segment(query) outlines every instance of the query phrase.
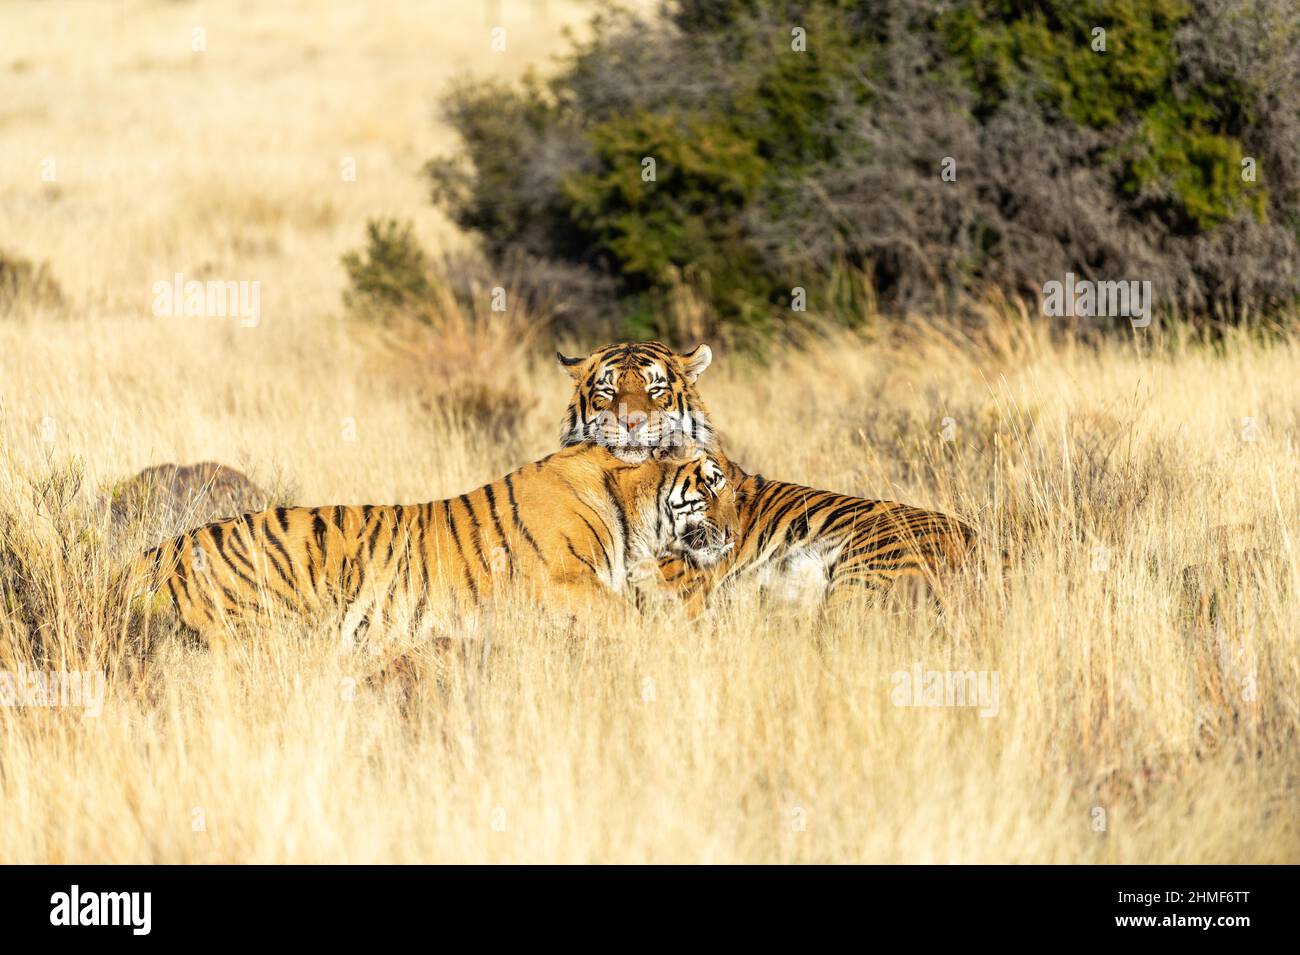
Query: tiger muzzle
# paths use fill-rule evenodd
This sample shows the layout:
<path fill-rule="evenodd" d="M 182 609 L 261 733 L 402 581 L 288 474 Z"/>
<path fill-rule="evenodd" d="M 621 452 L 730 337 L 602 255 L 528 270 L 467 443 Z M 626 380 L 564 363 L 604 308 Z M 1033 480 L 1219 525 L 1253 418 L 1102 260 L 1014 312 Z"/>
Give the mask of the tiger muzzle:
<path fill-rule="evenodd" d="M 729 529 L 717 526 L 711 523 L 702 523 L 693 526 L 684 531 L 680 538 L 681 546 L 696 559 L 717 560 L 731 550 L 735 543 L 734 535 Z"/>

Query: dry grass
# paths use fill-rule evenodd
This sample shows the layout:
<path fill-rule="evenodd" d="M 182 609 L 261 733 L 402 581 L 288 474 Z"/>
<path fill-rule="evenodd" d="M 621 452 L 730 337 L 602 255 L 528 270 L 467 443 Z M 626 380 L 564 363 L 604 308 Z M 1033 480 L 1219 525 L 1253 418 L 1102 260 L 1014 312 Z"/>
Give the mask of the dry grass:
<path fill-rule="evenodd" d="M 454 134 L 435 120 L 439 95 L 454 77 L 464 74 L 510 79 L 561 50 L 561 29 L 582 24 L 594 6 L 582 0 L 385 0 L 381 3 L 126 0 L 109 4 L 73 1 L 6 3 L 0 54 L 4 98 L 0 114 L 0 232 L 13 253 L 50 262 L 65 291 L 100 314 L 148 314 L 152 282 L 180 273 L 262 281 L 266 313 L 294 319 L 336 312 L 343 276 L 338 256 L 361 243 L 367 217 L 411 218 L 421 241 L 446 248 L 463 242 L 429 202 L 420 167 L 430 156 L 454 148 Z M 493 53 L 489 30 L 499 22 L 507 31 L 506 51 Z M 192 52 L 194 29 L 204 29 L 205 52 Z M 355 181 L 344 180 L 342 163 L 355 159 Z M 42 179 L 47 157 L 54 158 L 53 181 Z"/>
<path fill-rule="evenodd" d="M 955 510 L 980 525 L 990 567 L 1011 552 L 1010 574 L 979 572 L 943 617 L 866 611 L 820 622 L 797 610 L 763 610 L 745 589 L 694 626 L 670 616 L 631 620 L 615 631 L 555 633 L 525 607 L 504 607 L 469 653 L 416 657 L 411 698 L 365 681 L 377 660 L 287 624 L 217 652 L 172 639 L 141 655 L 107 585 L 118 559 L 92 506 L 105 487 L 151 463 L 220 460 L 259 478 L 282 475 L 305 503 L 418 501 L 464 491 L 554 448 L 568 385 L 546 337 L 448 312 L 437 336 L 400 354 L 340 318 L 338 253 L 359 241 L 367 214 L 427 215 L 412 169 L 432 150 L 426 110 L 439 50 L 465 43 L 411 5 L 393 5 L 395 23 L 245 10 L 233 62 L 196 67 L 165 45 L 200 7 L 134 4 L 147 28 L 101 48 L 89 40 L 114 7 L 15 5 L 32 41 L 2 64 L 19 92 L 0 131 L 35 156 L 62 137 L 83 153 L 152 142 L 165 172 L 141 190 L 119 176 L 65 183 L 47 200 L 39 183 L 9 185 L 0 213 L 28 256 L 49 261 L 72 303 L 57 315 L 36 310 L 0 321 L 0 571 L 8 595 L 0 625 L 0 669 L 107 670 L 107 697 L 97 718 L 74 708 L 0 708 L 0 861 L 796 861 L 1295 862 L 1300 856 L 1299 560 L 1300 347 L 1230 340 L 1219 353 L 1183 346 L 1074 348 L 1005 313 L 981 341 L 917 322 L 891 336 L 817 341 L 762 368 L 721 353 L 700 384 L 735 458 L 769 476 Z M 150 317 L 149 283 L 210 259 L 219 275 L 264 280 L 263 323 Z M 997 713 L 895 706 L 893 676 L 912 667 L 997 673 Z M 1267 573 L 1243 575 L 1211 625 L 1184 614 L 1184 568 L 1228 548 L 1268 552 Z M 454 390 L 486 375 L 461 350 L 468 335 L 494 351 L 493 376 L 513 393 L 507 433 L 487 436 L 481 410 Z M 388 172 L 322 203 L 347 130 Z M 325 157 L 319 180 L 257 179 L 240 162 L 296 150 Z M 56 84 L 58 41 L 95 52 Z M 241 128 L 251 144 L 227 164 L 213 148 Z M 109 75 L 117 91 L 100 114 L 73 97 L 104 88 Z M 161 131 L 188 112 L 194 131 L 174 144 Z M 162 105 L 142 91 L 151 81 L 170 91 Z M 322 65 L 340 55 L 366 76 Z M 44 16 L 62 21 L 63 36 L 37 28 Z"/>

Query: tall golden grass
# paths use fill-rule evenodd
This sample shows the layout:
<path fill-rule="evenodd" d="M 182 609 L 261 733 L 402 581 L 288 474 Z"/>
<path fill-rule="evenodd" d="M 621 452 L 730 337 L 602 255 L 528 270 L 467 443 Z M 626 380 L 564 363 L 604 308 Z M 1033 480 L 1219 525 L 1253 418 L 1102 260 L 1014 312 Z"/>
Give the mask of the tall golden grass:
<path fill-rule="evenodd" d="M 771 477 L 951 510 L 981 528 L 983 560 L 942 613 L 859 608 L 828 619 L 739 586 L 694 624 L 663 608 L 607 631 L 557 631 L 525 606 L 504 606 L 463 651 L 415 653 L 410 683 L 368 680 L 383 661 L 311 628 L 284 623 L 222 648 L 167 638 L 143 653 L 110 579 L 144 532 L 114 537 L 102 513 L 103 488 L 151 463 L 219 459 L 312 503 L 417 502 L 461 492 L 554 449 L 569 385 L 533 315 L 462 314 L 448 298 L 433 329 L 382 337 L 341 318 L 339 252 L 359 242 L 366 215 L 413 214 L 430 242 L 458 241 L 428 217 L 412 171 L 430 149 L 423 68 L 482 24 L 428 20 L 421 4 L 393 4 L 390 22 L 339 13 L 308 29 L 315 7 L 227 16 L 216 7 L 126 4 L 133 26 L 111 50 L 93 40 L 113 8 L 15 5 L 33 40 L 14 79 L 19 113 L 0 133 L 38 159 L 48 141 L 102 156 L 147 141 L 165 169 L 154 184 L 115 174 L 43 184 L 34 165 L 5 187 L 4 232 L 53 269 L 68 294 L 64 306 L 35 306 L 0 319 L 0 670 L 105 671 L 108 691 L 98 717 L 76 707 L 0 706 L 0 862 L 564 861 L 569 862 L 1293 862 L 1300 858 L 1300 636 L 1298 345 L 1232 336 L 1213 349 L 1154 329 L 1084 348 L 1008 307 L 991 308 L 985 334 L 920 320 L 852 336 L 826 333 L 757 365 L 721 349 L 699 384 L 733 458 Z M 206 263 L 214 276 L 263 280 L 263 322 L 152 317 L 150 283 Z M 996 674 L 998 693 L 984 708 L 899 706 L 900 672 Z M 210 148 L 236 130 L 259 146 L 325 158 L 319 182 L 232 169 Z M 189 63 L 188 25 L 198 8 L 233 42 L 225 65 Z M 335 185 L 341 130 L 365 141 L 386 175 Z M 1207 610 L 1187 580 L 1212 580 L 1226 548 L 1248 564 Z M 96 76 L 113 79 L 103 118 L 69 97 L 94 93 Z M 193 133 L 174 142 L 160 132 L 188 109 Z M 292 36 L 319 52 L 288 60 Z M 88 55 L 53 81 L 69 49 Z"/>

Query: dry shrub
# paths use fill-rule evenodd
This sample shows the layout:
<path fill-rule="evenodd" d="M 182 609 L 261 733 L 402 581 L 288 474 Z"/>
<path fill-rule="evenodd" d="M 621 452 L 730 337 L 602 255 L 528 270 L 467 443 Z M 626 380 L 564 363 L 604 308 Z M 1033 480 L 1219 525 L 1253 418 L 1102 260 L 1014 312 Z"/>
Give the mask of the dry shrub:
<path fill-rule="evenodd" d="M 537 336 L 563 311 L 558 302 L 537 297 L 545 282 L 533 274 L 524 282 L 527 264 L 519 260 L 489 276 L 481 259 L 463 256 L 446 260 L 442 269 L 433 270 L 430 256 L 415 239 L 411 223 L 389 219 L 369 221 L 365 248 L 347 253 L 342 260 L 350 282 L 342 297 L 358 331 L 375 346 L 382 373 L 413 388 L 420 402 L 432 413 L 450 416 L 470 429 L 508 445 L 517 439 L 519 423 L 529 408 L 517 385 Z"/>
<path fill-rule="evenodd" d="M 377 373 L 411 391 L 430 413 L 441 414 L 507 447 L 518 440 L 520 420 L 529 412 L 529 404 L 519 387 L 539 333 L 549 327 L 549 313 L 533 311 L 518 285 L 498 285 L 463 260 L 452 276 L 431 270 L 429 257 L 412 235 L 411 225 L 390 220 L 369 222 L 367 247 L 342 257 L 351 284 L 342 295 L 359 337 L 373 347 Z"/>
<path fill-rule="evenodd" d="M 12 477 L 0 500 L 0 594 L 2 598 L 0 625 L 0 669 L 14 670 L 20 660 L 27 668 L 53 666 L 69 670 L 117 670 L 132 650 L 128 607 L 113 585 L 120 562 L 108 546 L 103 523 L 86 501 L 84 469 L 79 462 L 50 464 L 44 474 L 28 478 Z"/>
<path fill-rule="evenodd" d="M 122 570 L 136 553 L 187 529 L 287 500 L 286 484 L 277 478 L 274 492 L 266 492 L 239 471 L 210 462 L 188 466 L 158 465 L 113 485 L 107 493 L 90 491 L 81 461 L 49 462 L 43 474 L 25 479 L 16 477 L 0 498 L 0 589 L 6 645 L 16 654 L 29 653 L 34 663 L 78 670 L 118 670 L 123 662 L 135 667 L 148 640 L 119 584 Z"/>
<path fill-rule="evenodd" d="M 0 315 L 34 309 L 57 309 L 65 303 L 65 295 L 46 263 L 36 264 L 27 259 L 0 251 Z"/>
<path fill-rule="evenodd" d="M 468 304 L 444 283 L 430 283 L 423 300 L 389 308 L 382 321 L 367 324 L 361 334 L 375 346 L 375 372 L 411 391 L 427 410 L 459 422 L 472 434 L 509 445 L 519 439 L 521 423 L 531 409 L 531 402 L 521 384 L 527 373 L 531 354 L 546 323 L 525 311 L 515 289 L 502 289 L 505 311 L 493 311 L 494 290 L 480 287 L 473 290 Z"/>

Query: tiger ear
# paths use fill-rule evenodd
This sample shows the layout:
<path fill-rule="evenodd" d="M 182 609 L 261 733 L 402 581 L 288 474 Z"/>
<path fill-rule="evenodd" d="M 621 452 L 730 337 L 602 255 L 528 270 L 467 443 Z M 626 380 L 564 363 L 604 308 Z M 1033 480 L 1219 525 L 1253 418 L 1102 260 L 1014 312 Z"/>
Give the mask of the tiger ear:
<path fill-rule="evenodd" d="M 682 362 L 684 371 L 690 382 L 694 383 L 698 378 L 709 366 L 712 360 L 712 353 L 710 347 L 705 344 L 701 344 L 692 351 L 684 355 L 679 356 Z"/>
<path fill-rule="evenodd" d="M 557 351 L 556 356 L 559 364 L 576 380 L 579 376 L 579 369 L 586 359 L 582 357 L 568 357 Z"/>

